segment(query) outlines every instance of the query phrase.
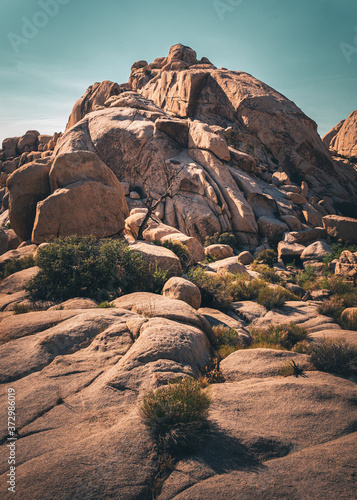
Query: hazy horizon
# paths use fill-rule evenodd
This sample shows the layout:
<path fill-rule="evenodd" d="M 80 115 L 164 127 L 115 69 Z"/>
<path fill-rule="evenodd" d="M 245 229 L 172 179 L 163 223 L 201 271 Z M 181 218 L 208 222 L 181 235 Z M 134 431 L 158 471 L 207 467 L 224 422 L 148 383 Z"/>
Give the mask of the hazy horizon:
<path fill-rule="evenodd" d="M 357 58 L 357 6 L 353 0 L 315 0 L 313 5 L 307 0 L 301 0 L 298 4 L 290 0 L 217 0 L 173 3 L 157 0 L 151 2 L 122 0 L 123 1 L 104 0 L 99 4 L 93 0 L 0 0 L 1 11 L 0 76 L 0 141 L 7 137 L 23 135 L 28 129 L 35 129 L 43 134 L 63 131 L 74 104 L 95 81 L 110 80 L 122 83 L 127 82 L 132 64 L 141 58 L 151 62 L 157 57 L 166 56 L 170 47 L 176 43 L 182 43 L 196 50 L 199 58 L 206 56 L 218 67 L 247 72 L 279 91 L 292 101 L 317 123 L 319 134 L 323 135 L 356 108 Z"/>

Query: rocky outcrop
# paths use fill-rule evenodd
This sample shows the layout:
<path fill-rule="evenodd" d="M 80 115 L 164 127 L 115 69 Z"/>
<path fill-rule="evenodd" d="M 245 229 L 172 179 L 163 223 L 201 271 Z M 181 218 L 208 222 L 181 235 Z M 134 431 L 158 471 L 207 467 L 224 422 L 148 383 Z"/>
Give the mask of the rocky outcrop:
<path fill-rule="evenodd" d="M 129 213 L 125 198 L 124 189 L 112 171 L 93 153 L 85 151 L 57 156 L 53 164 L 51 159 L 37 160 L 18 169 L 10 176 L 7 182 L 9 193 L 9 215 L 11 224 L 19 238 L 23 241 L 30 239 L 37 244 L 43 243 L 54 236 L 68 236 L 74 234 L 85 235 L 92 234 L 98 237 L 112 236 L 123 231 L 125 219 Z"/>
<path fill-rule="evenodd" d="M 324 136 L 323 141 L 328 148 L 334 152 L 347 157 L 357 156 L 357 110 L 351 113 L 348 118 L 340 123 Z"/>
<path fill-rule="evenodd" d="M 349 217 L 345 217 L 333 215 L 323 217 L 323 224 L 329 236 L 339 239 L 345 242 L 357 243 L 357 219 Z"/>
<path fill-rule="evenodd" d="M 322 140 L 328 150 L 332 141 L 338 133 L 343 125 L 345 121 L 346 120 L 342 120 L 334 127 L 327 133 L 322 137 Z"/>
<path fill-rule="evenodd" d="M 120 87 L 118 84 L 108 81 L 102 81 L 104 82 L 94 84 L 88 88 L 86 92 L 75 104 L 66 126 L 66 130 L 72 127 L 87 114 L 95 110 L 99 107 L 103 106 L 106 101 L 113 95 L 118 95 L 121 91 Z"/>
<path fill-rule="evenodd" d="M 51 160 L 44 159 L 27 164 L 17 170 L 8 178 L 7 185 L 9 192 L 9 216 L 11 224 L 17 235 L 21 241 L 30 240 L 36 215 L 37 203 L 47 198 L 50 194 L 49 174 L 51 166 Z"/>
<path fill-rule="evenodd" d="M 133 64 L 129 84 L 118 86 L 109 82 L 97 83 L 75 106 L 66 133 L 57 144 L 55 155 L 85 150 L 96 153 L 121 181 L 128 185 L 127 201 L 130 208 L 143 207 L 148 196 L 157 199 L 171 186 L 172 188 L 157 209 L 157 214 L 166 225 L 177 227 L 180 231 L 201 241 L 215 232 L 234 232 L 240 243 L 248 247 L 257 245 L 261 237 L 279 238 L 287 228 L 280 221 L 286 217 L 295 229 L 302 223 L 311 227 L 321 224 L 321 216 L 337 212 L 324 198 L 332 194 L 337 201 L 349 198 L 357 199 L 357 184 L 355 174 L 349 164 L 338 170 L 316 132 L 316 125 L 289 100 L 252 76 L 241 72 L 218 70 L 205 58 L 199 60 L 192 49 L 179 44 L 171 48 L 167 58 L 159 58 L 149 65 L 145 60 Z M 257 221 L 263 216 L 273 218 L 268 225 L 265 220 Z"/>

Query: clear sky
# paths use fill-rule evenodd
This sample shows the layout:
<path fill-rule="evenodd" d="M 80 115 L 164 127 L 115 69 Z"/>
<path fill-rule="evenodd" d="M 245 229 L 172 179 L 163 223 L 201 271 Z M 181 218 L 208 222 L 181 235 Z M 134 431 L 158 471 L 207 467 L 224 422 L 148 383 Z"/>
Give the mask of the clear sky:
<path fill-rule="evenodd" d="M 63 130 L 74 103 L 85 91 L 88 86 L 97 81 L 110 80 L 123 83 L 128 80 L 131 64 L 140 59 L 152 62 L 154 58 L 167 55 L 169 47 L 179 42 L 196 49 L 199 58 L 206 55 L 216 66 L 249 72 L 293 100 L 303 111 L 317 122 L 321 136 L 357 108 L 357 0 L 75 0 L 0 0 L 0 142 L 6 137 L 21 135 L 30 129 L 36 129 L 41 133 L 51 133 Z"/>

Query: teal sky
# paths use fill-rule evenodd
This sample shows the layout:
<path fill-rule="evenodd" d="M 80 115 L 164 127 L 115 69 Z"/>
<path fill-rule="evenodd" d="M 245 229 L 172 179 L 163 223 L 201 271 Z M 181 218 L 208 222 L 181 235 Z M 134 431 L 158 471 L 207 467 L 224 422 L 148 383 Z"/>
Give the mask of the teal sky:
<path fill-rule="evenodd" d="M 175 0 L 0 0 L 0 142 L 6 137 L 21 135 L 30 129 L 36 129 L 41 133 L 51 133 L 63 130 L 74 103 L 92 83 L 106 79 L 122 83 L 128 80 L 131 64 L 140 59 L 151 62 L 157 57 L 167 55 L 170 46 L 180 42 L 195 49 L 199 57 L 206 56 L 217 66 L 247 72 L 260 79 L 293 100 L 305 113 L 317 122 L 321 136 L 357 108 L 357 0 Z M 45 5 L 52 6 L 51 16 L 45 14 Z M 35 32 L 29 31 L 34 21 L 39 25 Z M 24 38 L 22 31 L 26 25 L 27 31 Z"/>

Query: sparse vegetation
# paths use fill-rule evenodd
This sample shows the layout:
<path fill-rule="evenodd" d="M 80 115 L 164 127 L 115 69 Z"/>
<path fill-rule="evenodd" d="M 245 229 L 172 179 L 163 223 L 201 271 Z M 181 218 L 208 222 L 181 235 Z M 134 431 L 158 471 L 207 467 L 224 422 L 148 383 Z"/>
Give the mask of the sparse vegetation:
<path fill-rule="evenodd" d="M 308 340 L 308 333 L 306 329 L 292 322 L 287 324 L 272 325 L 266 329 L 262 329 L 252 328 L 250 332 L 253 339 L 253 342 L 250 347 L 255 348 L 259 348 L 257 347 L 291 350 L 299 343 Z"/>
<path fill-rule="evenodd" d="M 266 249 L 259 253 L 258 257 L 256 258 L 254 262 L 256 265 L 263 264 L 264 264 L 272 268 L 274 264 L 278 261 L 278 253 L 274 250 L 270 249 Z"/>
<path fill-rule="evenodd" d="M 269 310 L 282 307 L 285 304 L 286 300 L 292 300 L 296 297 L 284 288 L 279 286 L 272 288 L 267 286 L 261 290 L 258 295 L 257 302 L 264 307 Z"/>
<path fill-rule="evenodd" d="M 186 269 L 188 267 L 190 259 L 190 255 L 187 246 L 182 244 L 181 242 L 173 240 L 170 240 L 162 241 L 157 240 L 153 242 L 155 245 L 164 247 L 172 251 L 180 260 L 183 269 Z"/>
<path fill-rule="evenodd" d="M 252 270 L 261 274 L 262 278 L 267 281 L 271 283 L 280 283 L 281 281 L 280 277 L 279 276 L 274 269 L 274 268 L 266 264 L 259 264 L 255 261 L 256 262 L 253 262 L 251 266 Z"/>
<path fill-rule="evenodd" d="M 218 360 L 224 359 L 235 351 L 244 347 L 244 344 L 238 333 L 234 328 L 230 328 L 221 326 L 214 326 L 213 330 L 218 342 L 218 347 L 217 354 Z"/>
<path fill-rule="evenodd" d="M 210 405 L 210 399 L 207 393 L 202 388 L 200 383 L 190 378 L 171 382 L 166 386 L 153 391 L 147 394 L 143 399 L 140 410 L 143 420 L 150 430 L 161 450 L 172 451 L 176 451 L 181 449 L 194 448 L 200 442 L 202 429 L 207 425 L 208 409 Z"/>
<path fill-rule="evenodd" d="M 229 245 L 233 248 L 237 248 L 237 243 L 236 238 L 233 233 L 227 233 L 229 232 L 223 233 L 221 234 L 217 232 L 212 236 L 207 236 L 204 243 L 204 246 L 209 246 L 215 244 Z"/>
<path fill-rule="evenodd" d="M 228 308 L 233 300 L 232 295 L 227 284 L 229 277 L 225 275 L 224 279 L 221 275 L 208 275 L 204 269 L 200 267 L 196 267 L 190 269 L 185 277 L 199 288 L 202 296 L 202 307 Z"/>
<path fill-rule="evenodd" d="M 300 376 L 304 376 L 304 369 L 302 368 L 293 360 L 289 363 L 288 363 L 281 365 L 278 372 L 280 376 L 286 377 L 290 376 L 294 376 L 296 377 Z"/>
<path fill-rule="evenodd" d="M 357 347 L 340 340 L 332 340 L 326 339 L 315 343 L 312 349 L 311 356 L 311 361 L 317 370 L 336 374 L 344 376 L 349 376 L 357 373 Z"/>
<path fill-rule="evenodd" d="M 295 279 L 296 283 L 306 291 L 314 289 L 317 276 L 316 272 L 313 266 L 307 265 L 305 269 L 306 270 L 301 271 L 297 274 Z"/>
<path fill-rule="evenodd" d="M 240 148 L 240 139 L 239 132 L 236 130 L 232 128 L 228 128 L 225 132 L 225 137 L 228 145 L 233 148 L 237 150 L 241 149 Z"/>
<path fill-rule="evenodd" d="M 13 311 L 15 315 L 25 314 L 29 312 L 30 312 L 30 308 L 27 305 L 23 304 L 15 304 Z"/>
<path fill-rule="evenodd" d="M 98 240 L 93 237 L 86 237 L 72 236 L 67 238 L 58 238 L 38 252 L 36 259 L 36 263 L 41 269 L 37 276 L 30 281 L 27 288 L 34 300 L 48 300 L 61 301 L 80 296 L 84 296 L 96 299 L 107 300 L 123 294 L 139 291 L 150 291 L 155 292 L 161 289 L 166 279 L 165 271 L 156 270 L 152 272 L 147 264 L 138 252 L 132 251 L 126 242 L 118 240 Z"/>
<path fill-rule="evenodd" d="M 99 307 L 97 308 L 115 308 L 115 305 L 109 302 L 109 301 L 105 301 L 103 302 L 97 306 Z"/>

